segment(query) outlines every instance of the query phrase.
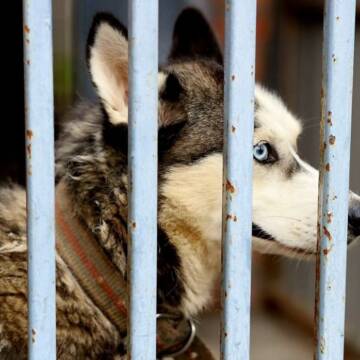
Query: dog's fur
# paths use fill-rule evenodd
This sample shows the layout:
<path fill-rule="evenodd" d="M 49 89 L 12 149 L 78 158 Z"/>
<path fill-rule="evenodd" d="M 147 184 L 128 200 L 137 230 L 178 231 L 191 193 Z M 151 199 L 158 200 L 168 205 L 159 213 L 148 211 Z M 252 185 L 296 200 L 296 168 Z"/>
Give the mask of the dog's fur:
<path fill-rule="evenodd" d="M 185 10 L 178 20 L 174 32 L 174 41 L 168 64 L 159 71 L 159 204 L 158 229 L 158 307 L 167 311 L 179 311 L 192 318 L 211 302 L 213 289 L 220 271 L 222 190 L 223 100 L 224 78 L 221 53 L 210 27 L 196 10 Z M 127 241 L 127 129 L 128 46 L 125 29 L 110 15 L 100 14 L 95 18 L 88 40 L 88 67 L 99 96 L 99 104 L 80 103 L 69 115 L 57 143 L 56 179 L 66 181 L 73 203 L 73 210 L 92 232 L 115 265 L 126 277 Z M 316 252 L 317 187 L 318 173 L 297 156 L 296 145 L 301 129 L 299 121 L 291 114 L 278 97 L 257 85 L 256 92 L 254 145 L 263 141 L 269 144 L 270 160 L 265 163 L 254 161 L 253 221 L 258 231 L 254 233 L 253 246 L 257 251 L 294 255 Z M 0 359 L 26 359 L 27 329 L 27 307 L 26 222 L 25 191 L 17 186 L 11 186 L 0 190 Z M 57 254 L 57 359 L 111 359 L 124 356 L 123 336 L 86 295 L 61 258 Z M 352 209 L 359 209 L 359 199 L 352 195 Z M 353 226 L 349 241 L 359 234 L 359 227 Z"/>

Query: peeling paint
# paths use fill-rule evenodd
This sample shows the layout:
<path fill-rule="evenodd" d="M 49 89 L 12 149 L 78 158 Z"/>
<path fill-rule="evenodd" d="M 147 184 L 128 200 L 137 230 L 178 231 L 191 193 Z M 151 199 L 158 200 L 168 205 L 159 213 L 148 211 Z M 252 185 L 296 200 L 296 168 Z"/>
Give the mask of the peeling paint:
<path fill-rule="evenodd" d="M 331 126 L 333 125 L 332 120 L 332 112 L 330 111 L 328 111 L 327 123 Z"/>
<path fill-rule="evenodd" d="M 329 231 L 326 226 L 323 226 L 323 232 L 326 237 L 327 237 L 329 241 L 332 241 L 333 240 L 332 237 L 331 233 Z"/>
<path fill-rule="evenodd" d="M 328 224 L 332 223 L 333 215 L 333 213 L 329 211 L 327 214 L 327 222 Z"/>
<path fill-rule="evenodd" d="M 31 330 L 32 338 L 32 343 L 35 343 L 36 339 L 36 331 L 33 327 Z"/>
<path fill-rule="evenodd" d="M 235 215 L 227 214 L 226 217 L 226 221 L 233 220 L 231 221 L 237 222 L 237 216 Z"/>
<path fill-rule="evenodd" d="M 226 183 L 226 191 L 232 193 L 234 193 L 235 192 L 235 188 L 229 180 L 227 178 Z"/>
<path fill-rule="evenodd" d="M 330 145 L 334 145 L 336 140 L 336 138 L 332 133 L 329 137 L 329 141 Z"/>
<path fill-rule="evenodd" d="M 28 158 L 31 159 L 32 153 L 32 148 L 31 143 L 26 146 L 26 147 Z"/>
<path fill-rule="evenodd" d="M 321 336 L 320 343 L 320 351 L 323 355 L 325 352 L 326 346 L 325 341 L 326 340 L 322 337 Z"/>
<path fill-rule="evenodd" d="M 26 136 L 30 141 L 32 139 L 33 135 L 33 134 L 32 130 L 28 129 L 27 131 L 26 129 Z"/>

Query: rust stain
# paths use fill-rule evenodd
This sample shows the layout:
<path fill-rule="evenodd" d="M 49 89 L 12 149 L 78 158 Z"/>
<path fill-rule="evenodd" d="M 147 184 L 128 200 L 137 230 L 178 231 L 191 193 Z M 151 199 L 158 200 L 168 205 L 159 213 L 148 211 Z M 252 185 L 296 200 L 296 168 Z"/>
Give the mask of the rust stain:
<path fill-rule="evenodd" d="M 236 192 L 235 191 L 235 188 L 227 178 L 226 183 L 226 191 L 232 193 Z"/>
<path fill-rule="evenodd" d="M 226 217 L 226 221 L 230 220 L 234 220 L 232 221 L 237 222 L 237 216 L 235 215 L 227 214 Z"/>
<path fill-rule="evenodd" d="M 320 351 L 323 355 L 325 352 L 325 340 L 322 336 L 320 340 Z"/>
<path fill-rule="evenodd" d="M 236 130 L 236 127 L 232 126 L 232 129 L 231 129 L 234 134 Z"/>
<path fill-rule="evenodd" d="M 328 212 L 327 215 L 327 222 L 328 224 L 332 223 L 333 215 L 333 213 L 332 212 Z"/>
<path fill-rule="evenodd" d="M 26 136 L 30 141 L 32 139 L 33 135 L 33 134 L 32 130 L 26 130 Z"/>
<path fill-rule="evenodd" d="M 335 136 L 331 134 L 329 137 L 329 141 L 330 145 L 334 145 L 336 141 L 336 137 Z"/>
<path fill-rule="evenodd" d="M 325 167 L 325 169 L 328 173 L 330 170 L 330 165 L 328 162 Z"/>
<path fill-rule="evenodd" d="M 26 147 L 28 156 L 30 160 L 32 153 L 32 149 L 31 144 L 28 144 Z"/>
<path fill-rule="evenodd" d="M 333 240 L 332 237 L 331 233 L 329 231 L 326 226 L 323 226 L 323 232 L 325 236 L 330 240 L 328 241 L 332 241 Z"/>
<path fill-rule="evenodd" d="M 330 111 L 328 111 L 327 123 L 331 126 L 333 125 L 332 120 L 332 112 Z"/>
<path fill-rule="evenodd" d="M 25 23 L 24 27 L 24 31 L 27 33 L 30 33 L 30 29 Z"/>
<path fill-rule="evenodd" d="M 323 251 L 324 256 L 326 256 L 331 252 L 332 248 L 332 246 L 328 248 L 324 248 Z"/>
<path fill-rule="evenodd" d="M 35 329 L 32 328 L 31 332 L 32 334 L 32 343 L 35 343 L 36 339 L 36 333 Z"/>

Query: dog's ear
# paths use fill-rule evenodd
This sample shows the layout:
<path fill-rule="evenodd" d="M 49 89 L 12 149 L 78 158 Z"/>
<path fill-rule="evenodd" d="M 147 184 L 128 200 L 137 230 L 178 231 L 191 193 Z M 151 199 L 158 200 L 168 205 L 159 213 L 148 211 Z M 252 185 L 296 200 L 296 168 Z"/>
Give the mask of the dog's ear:
<path fill-rule="evenodd" d="M 197 9 L 191 8 L 187 8 L 181 13 L 177 19 L 174 27 L 172 48 L 170 53 L 169 60 L 176 60 L 184 58 L 194 58 L 199 57 L 213 59 L 219 64 L 223 64 L 223 58 L 222 53 L 215 36 L 209 24 L 202 14 Z"/>
<path fill-rule="evenodd" d="M 106 112 L 108 113 L 110 121 L 114 124 L 123 123 L 127 123 L 128 119 L 128 51 L 127 30 L 118 20 L 111 15 L 106 13 L 98 13 L 94 18 L 88 37 L 87 44 L 87 61 L 92 80 Z"/>

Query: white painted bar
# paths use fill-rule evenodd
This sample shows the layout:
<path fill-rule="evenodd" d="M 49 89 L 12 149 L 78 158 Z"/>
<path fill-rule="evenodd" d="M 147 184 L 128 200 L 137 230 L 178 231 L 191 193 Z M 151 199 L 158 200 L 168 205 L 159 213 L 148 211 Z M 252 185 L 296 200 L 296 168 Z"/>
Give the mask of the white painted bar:
<path fill-rule="evenodd" d="M 252 175 L 253 153 L 254 105 L 255 42 L 256 38 L 256 0 L 226 0 L 225 29 L 225 138 L 224 161 L 223 238 L 223 311 L 221 359 L 226 360 L 244 360 L 249 359 L 250 345 L 250 308 L 251 286 L 251 251 L 252 229 Z"/>
<path fill-rule="evenodd" d="M 317 345 L 315 358 L 319 360 L 339 360 L 344 358 L 344 331 L 346 283 L 347 235 L 348 213 L 350 148 L 353 71 L 355 23 L 355 0 L 327 0 L 325 6 L 324 29 L 323 80 L 321 135 L 320 141 L 321 151 L 319 193 L 319 230 L 318 259 L 317 263 L 318 273 L 316 292 Z"/>
<path fill-rule="evenodd" d="M 25 85 L 26 139 L 27 183 L 27 199 L 28 265 L 28 303 L 29 307 L 28 336 L 29 360 L 51 360 L 56 358 L 56 330 L 55 277 L 54 192 L 54 132 L 53 109 L 53 68 L 52 45 L 52 0 L 39 0 L 35 1 L 23 0 L 24 26 L 24 51 Z"/>
<path fill-rule="evenodd" d="M 130 236 L 129 259 L 130 298 L 129 341 L 128 359 L 137 360 L 156 360 L 156 317 L 157 249 L 157 168 L 158 88 L 158 0 L 132 0 L 129 4 L 129 48 L 130 52 L 129 65 L 129 209 L 128 227 Z"/>

